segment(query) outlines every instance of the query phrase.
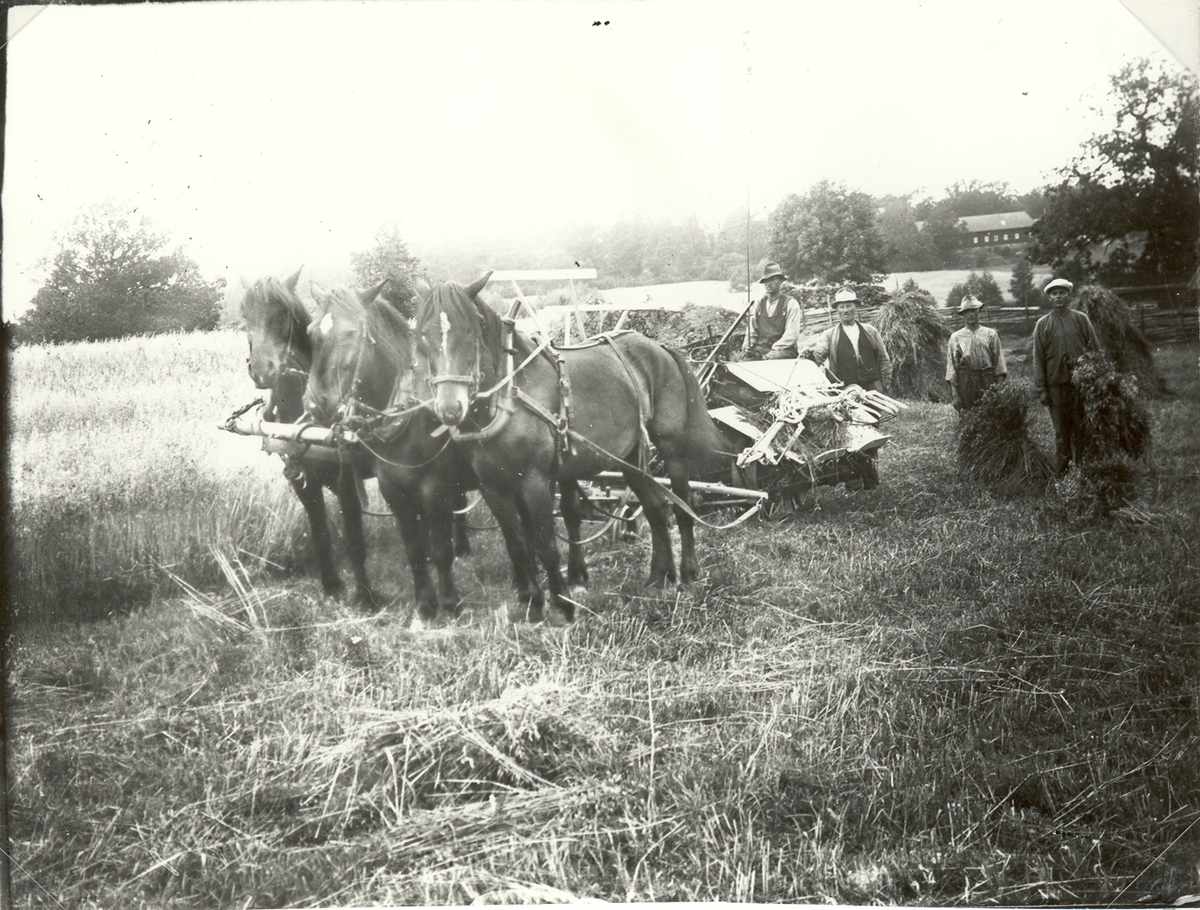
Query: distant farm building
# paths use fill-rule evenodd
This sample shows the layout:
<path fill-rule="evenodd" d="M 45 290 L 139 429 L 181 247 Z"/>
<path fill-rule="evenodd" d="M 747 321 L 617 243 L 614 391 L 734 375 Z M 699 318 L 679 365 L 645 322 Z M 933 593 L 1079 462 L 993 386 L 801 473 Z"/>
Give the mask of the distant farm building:
<path fill-rule="evenodd" d="M 1030 239 L 1030 230 L 1036 222 L 1024 211 L 962 217 L 959 222 L 965 229 L 963 245 L 970 248 L 999 245 L 1026 244 Z"/>

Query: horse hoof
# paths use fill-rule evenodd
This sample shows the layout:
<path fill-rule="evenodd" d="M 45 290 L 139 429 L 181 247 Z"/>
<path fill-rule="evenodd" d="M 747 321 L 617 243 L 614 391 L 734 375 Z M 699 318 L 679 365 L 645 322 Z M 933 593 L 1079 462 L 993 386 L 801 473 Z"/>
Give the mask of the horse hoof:
<path fill-rule="evenodd" d="M 580 584 L 570 585 L 568 591 L 568 595 L 571 600 L 580 605 L 585 605 L 588 598 L 589 590 L 586 585 Z"/>

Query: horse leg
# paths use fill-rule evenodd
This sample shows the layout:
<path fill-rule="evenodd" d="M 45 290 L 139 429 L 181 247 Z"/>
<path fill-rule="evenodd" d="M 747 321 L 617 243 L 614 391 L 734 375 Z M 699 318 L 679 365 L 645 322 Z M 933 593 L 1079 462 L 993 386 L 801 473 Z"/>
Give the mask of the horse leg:
<path fill-rule="evenodd" d="M 526 542 L 519 500 L 514 493 L 493 488 L 483 490 L 486 501 L 502 532 L 512 567 L 513 582 L 518 594 L 517 608 L 509 610 L 510 621 L 542 622 L 543 617 L 543 594 L 537 582 L 536 565 Z"/>
<path fill-rule="evenodd" d="M 414 593 L 418 617 L 423 620 L 430 620 L 436 617 L 438 602 L 428 569 L 428 523 L 423 515 L 418 498 L 402 485 L 385 482 L 379 488 L 396 519 L 405 549 L 413 579 Z"/>
<path fill-rule="evenodd" d="M 676 505 L 674 511 L 681 541 L 679 566 L 680 580 L 684 585 L 691 585 L 699 576 L 699 567 L 695 552 L 694 520 L 690 514 Z M 673 492 L 691 507 L 690 480 L 686 471 L 680 470 L 670 470 Z"/>
<path fill-rule="evenodd" d="M 366 561 L 367 553 L 362 518 L 362 506 L 359 496 L 355 472 L 349 465 L 342 465 L 338 478 L 337 493 L 341 510 L 348 554 L 356 581 L 354 604 L 364 610 L 377 611 L 382 606 L 377 601 L 369 583 L 366 571 Z"/>
<path fill-rule="evenodd" d="M 551 606 L 559 610 L 568 623 L 574 620 L 575 604 L 564 595 L 566 586 L 562 575 L 554 519 L 554 484 L 549 478 L 536 476 L 524 478 L 521 487 L 521 499 L 524 507 L 523 516 L 537 553 L 546 572 L 549 598 Z"/>
<path fill-rule="evenodd" d="M 290 482 L 306 513 L 309 522 L 311 539 L 317 560 L 323 589 L 326 596 L 335 597 L 341 594 L 344 588 L 333 553 L 332 539 L 328 522 L 323 486 L 311 471 L 306 470 Z"/>
<path fill-rule="evenodd" d="M 458 510 L 465 510 L 468 504 L 468 496 L 466 490 L 461 490 L 454 496 L 454 511 L 453 532 L 454 554 L 458 556 L 468 555 L 471 551 L 466 514 Z"/>
<path fill-rule="evenodd" d="M 443 482 L 428 477 L 422 487 L 422 495 L 428 535 L 429 553 L 438 576 L 437 599 L 438 606 L 450 615 L 457 616 L 461 608 L 461 599 L 454 584 L 453 575 L 453 564 L 457 548 L 455 537 L 456 519 L 454 502 L 464 497 L 454 495 Z"/>
<path fill-rule="evenodd" d="M 677 581 L 670 534 L 668 501 L 657 481 L 637 472 L 627 471 L 625 475 L 627 483 L 637 496 L 643 507 L 646 519 L 651 531 L 652 554 L 647 586 L 660 587 Z"/>
<path fill-rule="evenodd" d="M 586 590 L 589 579 L 583 548 L 580 543 L 583 512 L 583 495 L 577 481 L 559 481 L 560 506 L 568 536 L 568 584 L 572 590 L 572 596 L 577 596 L 575 589 L 580 588 Z"/>

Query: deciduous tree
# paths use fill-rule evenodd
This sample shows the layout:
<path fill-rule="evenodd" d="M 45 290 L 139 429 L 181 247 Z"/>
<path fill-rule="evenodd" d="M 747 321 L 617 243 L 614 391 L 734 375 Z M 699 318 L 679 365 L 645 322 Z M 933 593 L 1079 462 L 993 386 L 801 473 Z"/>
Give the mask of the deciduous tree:
<path fill-rule="evenodd" d="M 167 251 L 168 238 L 147 220 L 110 203 L 105 203 L 81 214 L 65 233 L 45 284 L 33 298 L 33 308 L 18 322 L 14 333 L 18 341 L 52 343 L 106 340 L 134 334 L 154 334 L 173 331 L 212 330 L 220 320 L 223 278 L 209 283 L 200 276 L 198 265 L 179 249 Z"/>
<path fill-rule="evenodd" d="M 1060 170 L 1060 183 L 1047 188 L 1046 212 L 1034 231 L 1031 259 L 1054 265 L 1056 272 L 1079 278 L 1097 278 L 1108 284 L 1169 282 L 1189 278 L 1196 268 L 1200 225 L 1200 181 L 1196 153 L 1200 132 L 1200 109 L 1196 78 L 1186 71 L 1170 72 L 1144 59 L 1127 65 L 1111 79 L 1114 128 L 1085 142 L 1080 156 Z"/>
<path fill-rule="evenodd" d="M 870 196 L 823 180 L 804 196 L 788 195 L 770 215 L 770 249 L 772 257 L 795 282 L 814 280 L 827 284 L 870 282 L 886 271 L 883 241 L 875 222 L 876 208 Z"/>
<path fill-rule="evenodd" d="M 386 278 L 392 281 L 383 292 L 383 296 L 406 313 L 411 309 L 411 302 L 415 292 L 415 279 L 420 275 L 418 259 L 411 255 L 397 225 L 393 224 L 380 228 L 375 235 L 375 244 L 368 251 L 351 254 L 351 265 L 359 288 L 371 287 Z"/>

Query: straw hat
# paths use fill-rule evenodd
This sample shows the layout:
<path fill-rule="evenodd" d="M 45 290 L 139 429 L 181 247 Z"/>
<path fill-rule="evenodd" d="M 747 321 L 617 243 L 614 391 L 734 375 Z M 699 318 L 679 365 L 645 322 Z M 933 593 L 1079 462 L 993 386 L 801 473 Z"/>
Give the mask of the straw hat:
<path fill-rule="evenodd" d="M 972 295 L 966 293 L 961 301 L 957 311 L 960 314 L 973 310 L 977 310 L 983 307 L 982 302 Z"/>

